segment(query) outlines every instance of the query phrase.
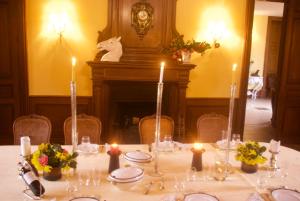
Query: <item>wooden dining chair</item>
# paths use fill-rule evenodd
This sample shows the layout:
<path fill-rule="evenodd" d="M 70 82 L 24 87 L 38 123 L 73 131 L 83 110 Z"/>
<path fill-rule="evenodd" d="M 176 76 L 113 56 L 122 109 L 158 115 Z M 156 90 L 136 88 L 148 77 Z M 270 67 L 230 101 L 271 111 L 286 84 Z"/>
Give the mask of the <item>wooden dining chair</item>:
<path fill-rule="evenodd" d="M 47 143 L 50 141 L 51 133 L 52 126 L 50 121 L 47 117 L 34 114 L 30 114 L 32 115 L 22 116 L 21 116 L 14 120 L 13 126 L 14 144 L 19 146 L 20 142 L 20 137 L 25 136 L 29 136 L 30 138 L 31 144 L 36 145 L 43 143 Z"/>
<path fill-rule="evenodd" d="M 140 141 L 142 144 L 148 144 L 153 143 L 155 138 L 156 120 L 156 115 L 152 115 L 150 116 L 146 116 L 141 119 L 139 123 L 139 127 Z M 163 140 L 165 136 L 173 136 L 174 132 L 174 121 L 171 117 L 163 115 L 161 116 L 160 129 L 160 140 Z"/>
<path fill-rule="evenodd" d="M 205 114 L 200 116 L 197 121 L 197 130 L 198 140 L 202 142 L 214 143 L 217 141 L 222 139 L 222 132 L 223 130 L 227 130 L 228 120 L 229 119 L 225 116 L 220 114 L 213 113 L 209 113 L 211 114 Z"/>
<path fill-rule="evenodd" d="M 77 116 L 77 126 L 78 138 L 78 142 L 80 145 L 82 136 L 89 136 L 90 138 L 91 143 L 101 144 L 100 143 L 101 132 L 102 126 L 101 121 L 96 117 L 84 114 L 80 114 L 78 115 Z M 69 117 L 64 121 L 64 132 L 65 144 L 72 144 L 72 119 L 73 118 Z"/>

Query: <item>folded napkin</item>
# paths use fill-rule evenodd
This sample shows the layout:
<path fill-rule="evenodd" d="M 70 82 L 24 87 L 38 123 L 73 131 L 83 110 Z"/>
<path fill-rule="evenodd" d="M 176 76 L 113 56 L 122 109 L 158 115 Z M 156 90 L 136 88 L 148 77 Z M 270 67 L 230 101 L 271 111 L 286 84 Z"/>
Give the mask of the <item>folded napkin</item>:
<path fill-rule="evenodd" d="M 272 139 L 270 142 L 270 146 L 269 150 L 272 152 L 278 153 L 280 149 L 280 141 L 276 141 Z"/>

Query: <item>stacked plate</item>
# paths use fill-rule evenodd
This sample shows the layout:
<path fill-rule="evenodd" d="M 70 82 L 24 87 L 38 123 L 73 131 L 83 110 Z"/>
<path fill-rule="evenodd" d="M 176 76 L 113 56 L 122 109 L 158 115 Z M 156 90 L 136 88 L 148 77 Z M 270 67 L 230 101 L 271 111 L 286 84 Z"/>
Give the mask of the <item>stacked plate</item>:
<path fill-rule="evenodd" d="M 152 158 L 153 157 L 149 154 L 141 151 L 131 151 L 133 152 L 128 152 L 124 154 L 124 158 L 129 161 L 137 163 L 147 163 L 151 162 Z"/>
<path fill-rule="evenodd" d="M 114 184 L 121 189 L 125 189 L 126 190 L 132 187 L 139 181 L 143 178 L 144 174 L 144 170 L 138 167 L 124 167 L 126 168 L 121 168 L 117 169 L 110 173 L 109 177 L 108 175 L 108 180 L 112 182 Z"/>

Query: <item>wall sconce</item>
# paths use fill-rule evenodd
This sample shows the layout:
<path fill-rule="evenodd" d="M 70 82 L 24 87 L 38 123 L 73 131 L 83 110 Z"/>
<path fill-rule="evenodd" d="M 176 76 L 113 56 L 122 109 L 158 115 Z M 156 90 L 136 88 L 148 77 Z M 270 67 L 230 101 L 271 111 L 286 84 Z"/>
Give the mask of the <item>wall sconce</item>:
<path fill-rule="evenodd" d="M 51 26 L 54 31 L 59 37 L 60 44 L 62 42 L 63 34 L 66 28 L 66 26 L 68 21 L 68 17 L 66 13 L 55 13 L 57 14 L 52 14 L 50 17 L 50 22 Z"/>

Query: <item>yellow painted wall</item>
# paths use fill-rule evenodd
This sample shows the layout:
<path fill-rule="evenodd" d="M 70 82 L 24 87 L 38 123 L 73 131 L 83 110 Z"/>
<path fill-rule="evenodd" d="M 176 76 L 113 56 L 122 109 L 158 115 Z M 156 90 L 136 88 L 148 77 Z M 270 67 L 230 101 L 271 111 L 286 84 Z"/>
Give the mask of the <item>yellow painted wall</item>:
<path fill-rule="evenodd" d="M 97 36 L 97 31 L 102 29 L 106 26 L 107 16 L 107 0 L 26 0 L 26 9 L 27 42 L 28 54 L 29 88 L 29 95 L 69 95 L 69 84 L 71 77 L 71 64 L 70 59 L 72 55 L 76 56 L 78 61 L 77 71 L 78 95 L 87 96 L 92 95 L 92 85 L 90 68 L 85 62 L 93 59 L 96 53 L 95 47 Z M 190 77 L 191 82 L 187 91 L 187 97 L 228 97 L 232 73 L 231 68 L 233 63 L 238 63 L 238 68 L 236 74 L 238 82 L 241 69 L 240 65 L 243 53 L 245 8 L 246 0 L 212 0 L 208 1 L 190 0 L 177 0 L 177 8 L 176 25 L 179 32 L 185 35 L 185 39 L 207 40 L 211 42 L 213 34 L 221 43 L 221 48 L 210 50 L 203 56 L 194 53 L 192 57 L 192 63 L 197 64 L 196 69 L 192 70 Z M 48 26 L 49 20 L 54 21 L 52 13 L 64 13 L 66 24 L 61 44 L 57 33 L 52 28 Z M 219 27 L 216 33 L 214 27 Z M 68 21 L 73 21 L 69 26 Z"/>
<path fill-rule="evenodd" d="M 249 72 L 251 73 L 257 71 L 255 70 L 260 70 L 258 75 L 262 76 L 263 74 L 264 64 L 265 50 L 266 40 L 267 30 L 268 16 L 263 16 L 255 15 L 254 18 L 253 25 L 252 38 L 251 55 L 251 59 L 254 63 L 250 66 Z"/>

